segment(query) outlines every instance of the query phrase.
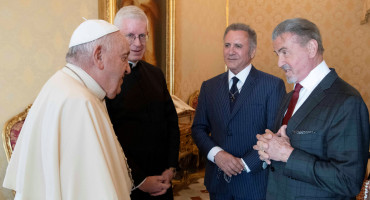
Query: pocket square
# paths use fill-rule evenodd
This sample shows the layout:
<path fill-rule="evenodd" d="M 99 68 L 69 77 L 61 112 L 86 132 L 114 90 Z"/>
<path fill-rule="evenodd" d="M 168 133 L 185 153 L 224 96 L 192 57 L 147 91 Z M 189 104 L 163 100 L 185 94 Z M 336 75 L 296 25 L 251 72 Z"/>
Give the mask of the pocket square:
<path fill-rule="evenodd" d="M 308 131 L 300 130 L 294 130 L 292 131 L 294 135 L 295 134 L 301 135 L 308 134 L 314 134 L 317 132 L 315 131 L 310 131 L 306 130 Z"/>

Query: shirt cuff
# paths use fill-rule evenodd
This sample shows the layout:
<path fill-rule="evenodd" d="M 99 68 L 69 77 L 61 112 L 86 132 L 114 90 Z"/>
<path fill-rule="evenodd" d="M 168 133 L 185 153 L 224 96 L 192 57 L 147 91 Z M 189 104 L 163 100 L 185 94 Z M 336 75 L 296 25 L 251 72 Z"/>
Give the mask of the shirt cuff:
<path fill-rule="evenodd" d="M 262 167 L 264 169 L 266 169 L 268 165 L 264 160 Z"/>
<path fill-rule="evenodd" d="M 223 149 L 217 146 L 216 146 L 212 148 L 209 152 L 207 156 L 207 159 L 213 162 L 214 164 L 214 158 L 217 153 L 221 151 L 223 151 Z"/>
<path fill-rule="evenodd" d="M 145 182 L 146 178 L 142 181 L 142 182 L 131 190 L 132 191 L 138 188 Z"/>
<path fill-rule="evenodd" d="M 251 171 L 249 167 L 247 165 L 241 157 L 241 161 L 243 162 L 244 166 L 244 170 L 248 173 Z"/>

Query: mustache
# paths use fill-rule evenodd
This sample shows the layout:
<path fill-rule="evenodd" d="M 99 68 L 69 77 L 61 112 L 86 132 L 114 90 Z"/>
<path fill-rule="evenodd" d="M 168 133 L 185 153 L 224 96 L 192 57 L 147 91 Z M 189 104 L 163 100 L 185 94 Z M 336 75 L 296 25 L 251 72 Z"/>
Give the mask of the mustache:
<path fill-rule="evenodd" d="M 289 64 L 283 64 L 285 65 L 281 66 L 282 69 L 286 71 L 289 70 L 293 69 L 290 67 L 292 66 L 287 65 Z"/>

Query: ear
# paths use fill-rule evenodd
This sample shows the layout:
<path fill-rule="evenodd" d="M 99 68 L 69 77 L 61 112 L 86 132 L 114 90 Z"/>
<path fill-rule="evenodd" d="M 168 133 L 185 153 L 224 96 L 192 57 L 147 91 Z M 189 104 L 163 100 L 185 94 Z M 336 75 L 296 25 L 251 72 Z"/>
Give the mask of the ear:
<path fill-rule="evenodd" d="M 94 64 L 100 69 L 104 69 L 103 59 L 102 56 L 103 58 L 102 53 L 102 47 L 103 46 L 99 45 L 95 47 L 93 52 L 93 56 Z"/>
<path fill-rule="evenodd" d="M 251 52 L 250 56 L 251 54 L 250 58 L 253 59 L 255 56 L 256 52 L 256 48 Z"/>
<path fill-rule="evenodd" d="M 318 44 L 316 40 L 312 39 L 307 43 L 307 45 L 306 46 L 308 50 L 309 56 L 311 58 L 315 56 L 316 56 L 318 49 Z"/>

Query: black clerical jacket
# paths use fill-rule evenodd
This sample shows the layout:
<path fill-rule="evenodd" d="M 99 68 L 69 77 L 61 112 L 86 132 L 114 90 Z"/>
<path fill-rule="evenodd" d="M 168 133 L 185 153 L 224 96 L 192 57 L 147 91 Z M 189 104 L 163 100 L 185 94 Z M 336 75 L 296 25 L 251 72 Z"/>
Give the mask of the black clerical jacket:
<path fill-rule="evenodd" d="M 161 175 L 164 170 L 170 167 L 177 167 L 178 163 L 179 143 L 179 131 L 177 114 L 172 100 L 167 88 L 166 82 L 162 71 L 158 68 L 150 64 L 143 61 L 139 61 L 130 74 L 125 76 L 121 88 L 121 92 L 115 99 L 106 101 L 107 107 L 115 132 L 127 158 L 128 163 L 132 171 L 135 187 L 139 184 L 148 176 Z"/>

